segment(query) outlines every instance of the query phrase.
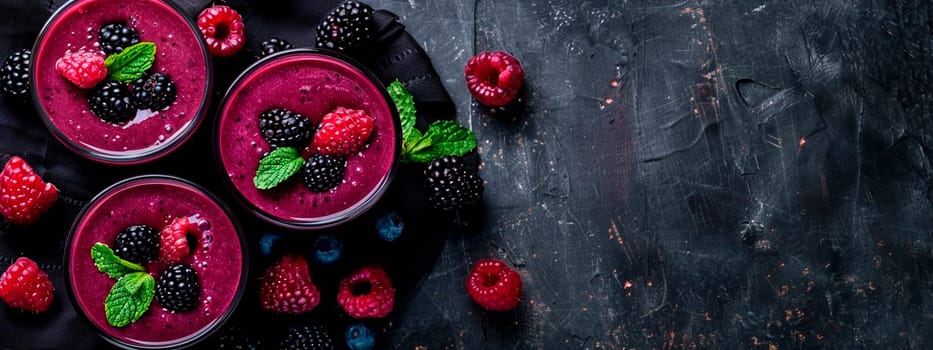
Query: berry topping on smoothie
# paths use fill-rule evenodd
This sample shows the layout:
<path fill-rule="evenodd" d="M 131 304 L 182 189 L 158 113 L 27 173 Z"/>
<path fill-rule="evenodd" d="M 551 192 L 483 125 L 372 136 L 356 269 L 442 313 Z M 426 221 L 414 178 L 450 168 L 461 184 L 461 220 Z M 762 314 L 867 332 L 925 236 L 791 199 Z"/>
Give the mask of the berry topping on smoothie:
<path fill-rule="evenodd" d="M 55 65 L 56 71 L 69 81 L 83 90 L 92 88 L 105 79 L 109 73 L 105 65 L 105 55 L 99 51 L 91 50 L 80 50 L 68 53 L 57 61 Z"/>

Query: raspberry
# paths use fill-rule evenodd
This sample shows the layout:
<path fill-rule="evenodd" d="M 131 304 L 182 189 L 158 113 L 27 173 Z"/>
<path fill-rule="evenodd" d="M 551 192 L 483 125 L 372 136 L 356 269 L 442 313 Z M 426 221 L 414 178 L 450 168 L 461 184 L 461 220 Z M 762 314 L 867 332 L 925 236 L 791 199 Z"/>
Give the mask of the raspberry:
<path fill-rule="evenodd" d="M 18 225 L 27 225 L 32 223 L 47 211 L 56 201 L 58 197 L 58 190 L 54 184 L 44 182 L 20 156 L 12 156 L 0 173 L 0 211 L 7 222 Z"/>
<path fill-rule="evenodd" d="M 88 97 L 88 101 L 91 112 L 106 122 L 118 124 L 126 122 L 132 119 L 136 114 L 136 109 L 127 85 L 121 82 L 115 81 L 108 81 L 93 89 Z"/>
<path fill-rule="evenodd" d="M 330 336 L 324 328 L 318 325 L 312 326 L 291 327 L 285 337 L 280 344 L 279 349 L 282 350 L 334 350 L 336 348 Z"/>
<path fill-rule="evenodd" d="M 373 119 L 363 111 L 339 107 L 324 116 L 318 129 L 313 138 L 312 148 L 323 154 L 341 156 L 347 156 L 357 152 L 366 144 L 372 134 L 374 123 Z"/>
<path fill-rule="evenodd" d="M 325 192 L 336 187 L 343 182 L 346 165 L 346 161 L 343 157 L 319 154 L 313 154 L 306 160 L 301 169 L 301 174 L 303 182 L 312 192 L 320 193 Z"/>
<path fill-rule="evenodd" d="M 285 109 L 275 108 L 262 113 L 259 118 L 259 129 L 265 140 L 269 143 L 272 148 L 285 147 L 293 147 L 301 150 L 308 146 L 311 140 L 312 128 L 311 121 L 305 116 Z"/>
<path fill-rule="evenodd" d="M 357 270 L 341 280 L 337 297 L 338 303 L 350 316 L 358 319 L 371 318 L 381 318 L 387 316 L 392 310 L 394 306 L 395 292 L 391 281 L 382 267 L 366 266 Z"/>
<path fill-rule="evenodd" d="M 160 232 L 159 255 L 160 260 L 166 263 L 174 263 L 180 261 L 185 257 L 189 255 L 191 251 L 191 245 L 189 245 L 188 234 L 199 233 L 197 226 L 186 217 L 174 218 L 174 220 Z"/>
<path fill-rule="evenodd" d="M 24 98 L 28 96 L 30 85 L 30 70 L 29 66 L 31 55 L 31 50 L 27 49 L 22 49 L 15 52 L 8 57 L 0 68 L 0 90 L 6 95 L 11 97 Z"/>
<path fill-rule="evenodd" d="M 482 180 L 475 172 L 467 167 L 461 157 L 451 156 L 446 156 L 429 163 L 425 170 L 425 186 L 428 201 L 435 208 L 448 211 L 478 204 L 481 200 L 484 187 Z"/>
<path fill-rule="evenodd" d="M 373 9 L 368 5 L 354 1 L 347 1 L 331 12 L 328 16 L 316 29 L 317 35 L 315 43 L 316 47 L 346 52 L 362 46 L 372 37 L 375 30 L 375 23 L 373 19 Z"/>
<path fill-rule="evenodd" d="M 494 311 L 506 311 L 515 308 L 518 304 L 521 293 L 522 283 L 520 275 L 509 267 L 502 261 L 494 259 L 483 259 L 476 263 L 466 281 L 466 288 L 469 295 L 475 302 L 484 308 Z"/>
<path fill-rule="evenodd" d="M 314 241 L 314 255 L 313 260 L 316 264 L 324 266 L 333 264 L 341 257 L 343 249 L 343 243 L 335 237 L 328 235 L 321 235 Z"/>
<path fill-rule="evenodd" d="M 375 345 L 375 336 L 373 331 L 364 324 L 360 322 L 355 322 L 348 327 L 345 333 L 345 339 L 347 346 L 350 350 L 371 350 Z"/>
<path fill-rule="evenodd" d="M 201 31 L 211 55 L 221 57 L 227 57 L 232 56 L 239 52 L 245 44 L 246 38 L 245 26 L 240 14 L 228 6 L 222 5 L 205 8 L 198 16 L 197 20 L 197 24 Z"/>
<path fill-rule="evenodd" d="M 294 48 L 294 45 L 287 41 L 286 40 L 274 37 L 270 37 L 261 43 L 258 58 L 263 58 L 269 55 L 282 51 Z"/>
<path fill-rule="evenodd" d="M 150 226 L 142 225 L 133 225 L 127 227 L 116 236 L 114 244 L 114 251 L 116 255 L 125 260 L 139 264 L 144 264 L 155 259 L 158 255 L 159 251 L 159 236 L 157 231 Z"/>
<path fill-rule="evenodd" d="M 164 109 L 172 104 L 176 99 L 176 87 L 173 81 L 167 76 L 160 73 L 155 73 L 141 77 L 131 84 L 133 101 L 137 109 L 148 109 L 155 111 Z"/>
<path fill-rule="evenodd" d="M 54 287 L 47 274 L 39 268 L 35 262 L 25 257 L 19 257 L 0 277 L 0 299 L 12 307 L 25 311 L 36 313 L 42 313 L 48 310 L 54 298 Z"/>
<path fill-rule="evenodd" d="M 189 264 L 176 264 L 170 266 L 161 272 L 158 280 L 156 284 L 156 296 L 160 305 L 164 308 L 170 311 L 180 312 L 193 310 L 198 304 L 201 293 L 201 289 L 197 273 Z"/>
<path fill-rule="evenodd" d="M 116 54 L 121 52 L 126 48 L 140 42 L 139 36 L 136 29 L 129 27 L 124 23 L 112 23 L 104 26 L 99 29 L 98 38 L 99 45 L 102 51 L 108 55 Z"/>
<path fill-rule="evenodd" d="M 56 62 L 55 67 L 56 71 L 72 83 L 82 89 L 91 89 L 107 77 L 108 72 L 105 66 L 105 55 L 99 51 L 89 50 L 78 50 L 80 51 L 70 52 Z"/>
<path fill-rule="evenodd" d="M 320 293 L 313 283 L 305 257 L 300 255 L 285 255 L 277 263 L 266 270 L 261 283 L 261 304 L 264 309 L 281 313 L 300 314 L 309 312 L 315 308 L 320 301 Z"/>
<path fill-rule="evenodd" d="M 503 106 L 514 100 L 522 85 L 524 78 L 523 70 L 518 60 L 507 53 L 500 51 L 495 52 L 483 52 L 471 58 L 467 63 L 464 69 L 468 91 L 482 104 L 491 107 Z"/>

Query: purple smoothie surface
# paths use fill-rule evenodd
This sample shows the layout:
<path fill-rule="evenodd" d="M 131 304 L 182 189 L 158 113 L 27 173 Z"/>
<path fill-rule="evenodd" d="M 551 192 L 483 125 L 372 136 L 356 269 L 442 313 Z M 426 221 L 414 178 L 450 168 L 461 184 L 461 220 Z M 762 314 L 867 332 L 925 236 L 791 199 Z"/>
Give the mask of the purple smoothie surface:
<path fill-rule="evenodd" d="M 216 140 L 223 168 L 238 193 L 260 211 L 279 220 L 299 224 L 334 220 L 354 210 L 373 196 L 388 182 L 395 165 L 398 152 L 399 126 L 393 107 L 383 94 L 383 89 L 371 81 L 367 75 L 349 63 L 330 56 L 311 52 L 298 52 L 285 55 L 263 63 L 241 77 L 228 94 L 222 106 Z M 263 112 L 275 108 L 284 108 L 308 117 L 316 128 L 323 116 L 338 107 L 363 110 L 375 121 L 373 133 L 367 145 L 358 153 L 348 157 L 344 181 L 334 189 L 323 193 L 314 193 L 302 184 L 299 175 L 270 190 L 257 190 L 253 182 L 260 159 L 271 148 L 261 135 L 258 125 L 258 118 Z"/>
<path fill-rule="evenodd" d="M 159 346 L 187 341 L 196 337 L 220 322 L 235 301 L 243 274 L 243 249 L 237 229 L 227 215 L 226 211 L 204 193 L 188 184 L 165 178 L 152 178 L 125 183 L 95 200 L 76 224 L 67 257 L 69 271 L 68 282 L 76 303 L 82 311 L 103 334 L 131 345 L 144 346 Z M 197 273 L 202 289 L 198 307 L 191 311 L 173 313 L 162 308 L 154 298 L 150 308 L 138 321 L 121 328 L 110 326 L 105 315 L 104 302 L 116 280 L 99 271 L 92 260 L 90 252 L 93 245 L 100 242 L 112 247 L 116 235 L 127 226 L 141 224 L 160 230 L 177 217 L 196 217 L 203 231 L 196 235 L 195 250 L 182 261 L 191 265 Z M 146 271 L 157 280 L 160 272 L 168 265 L 157 261 L 145 264 Z"/>
<path fill-rule="evenodd" d="M 82 0 L 67 5 L 59 10 L 40 36 L 34 51 L 33 81 L 40 113 L 47 117 L 46 123 L 55 136 L 71 148 L 83 154 L 91 154 L 93 159 L 122 162 L 144 157 L 163 155 L 169 150 L 181 144 L 201 120 L 202 106 L 208 97 L 209 75 L 208 59 L 199 34 L 173 7 L 160 0 Z M 176 83 L 177 99 L 171 106 L 160 111 L 140 111 L 133 120 L 124 124 L 112 124 L 103 121 L 89 110 L 87 99 L 90 90 L 82 90 L 65 79 L 54 68 L 56 61 L 68 52 L 86 48 L 96 48 L 97 34 L 100 27 L 113 22 L 123 22 L 137 30 L 141 41 L 156 43 L 156 60 L 150 71 L 166 74 Z"/>

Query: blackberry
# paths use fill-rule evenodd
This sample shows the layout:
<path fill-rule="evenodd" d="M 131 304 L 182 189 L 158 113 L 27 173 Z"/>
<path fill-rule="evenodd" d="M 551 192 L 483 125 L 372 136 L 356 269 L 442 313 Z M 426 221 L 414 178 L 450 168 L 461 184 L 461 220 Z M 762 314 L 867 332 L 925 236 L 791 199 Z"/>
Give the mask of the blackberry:
<path fill-rule="evenodd" d="M 481 199 L 484 188 L 482 180 L 475 171 L 468 168 L 461 157 L 446 156 L 428 163 L 425 172 L 425 187 L 429 203 L 435 208 L 448 211 L 477 204 Z"/>
<path fill-rule="evenodd" d="M 175 101 L 177 93 L 174 82 L 167 76 L 160 73 L 154 73 L 147 76 L 141 77 L 131 84 L 133 97 L 133 101 L 138 109 L 149 109 L 155 111 L 161 110 L 169 106 Z"/>
<path fill-rule="evenodd" d="M 262 343 L 258 340 L 246 334 L 243 329 L 236 327 L 231 327 L 223 332 L 217 339 L 217 342 L 215 348 L 219 350 L 255 350 L 262 349 Z"/>
<path fill-rule="evenodd" d="M 140 42 L 139 36 L 136 29 L 129 27 L 123 23 L 111 23 L 100 28 L 98 35 L 98 42 L 101 50 L 108 55 L 116 54 L 121 52 L 126 48 Z"/>
<path fill-rule="evenodd" d="M 346 160 L 338 156 L 318 154 L 314 154 L 306 160 L 301 169 L 301 176 L 304 183 L 311 191 L 318 193 L 325 192 L 337 186 L 343 181 L 346 165 Z"/>
<path fill-rule="evenodd" d="M 282 350 L 332 350 L 336 348 L 330 336 L 324 328 L 320 326 L 307 326 L 292 327 L 280 344 L 279 349 Z"/>
<path fill-rule="evenodd" d="M 114 123 L 120 123 L 127 122 L 135 116 L 136 112 L 135 104 L 133 103 L 131 95 L 126 84 L 116 81 L 106 81 L 93 89 L 88 96 L 88 101 L 91 111 L 100 118 L 107 122 Z"/>
<path fill-rule="evenodd" d="M 262 42 L 260 46 L 260 49 L 258 58 L 263 58 L 269 55 L 285 50 L 294 48 L 294 45 L 283 39 L 272 37 Z"/>
<path fill-rule="evenodd" d="M 139 264 L 143 264 L 155 259 L 158 255 L 159 251 L 159 236 L 157 231 L 152 227 L 145 225 L 134 225 L 125 228 L 116 236 L 114 244 L 114 251 L 116 255 L 125 260 Z"/>
<path fill-rule="evenodd" d="M 312 134 L 312 126 L 310 120 L 306 117 L 300 114 L 279 108 L 275 108 L 261 114 L 259 120 L 259 128 L 264 138 L 273 148 L 284 147 L 294 147 L 300 150 L 308 146 L 310 142 Z"/>
<path fill-rule="evenodd" d="M 160 305 L 164 308 L 170 311 L 189 311 L 194 309 L 197 305 L 200 298 L 201 290 L 197 274 L 195 270 L 188 264 L 179 263 L 170 266 L 162 271 L 157 282 L 156 291 L 156 296 Z"/>
<path fill-rule="evenodd" d="M 369 5 L 353 1 L 347 1 L 329 14 L 327 18 L 317 27 L 316 47 L 346 52 L 358 48 L 372 37 L 375 30 L 375 23 L 373 19 L 373 10 Z"/>
<path fill-rule="evenodd" d="M 29 93 L 30 81 L 30 72 L 29 63 L 31 56 L 31 51 L 28 49 L 22 49 L 15 52 L 8 57 L 0 68 L 0 91 L 11 97 L 22 98 L 26 97 Z"/>

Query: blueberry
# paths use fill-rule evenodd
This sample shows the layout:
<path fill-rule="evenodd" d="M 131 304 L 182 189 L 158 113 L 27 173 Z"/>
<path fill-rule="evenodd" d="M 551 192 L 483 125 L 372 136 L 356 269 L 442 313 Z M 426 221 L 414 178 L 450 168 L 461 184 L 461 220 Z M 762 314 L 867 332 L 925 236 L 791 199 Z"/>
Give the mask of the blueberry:
<path fill-rule="evenodd" d="M 346 342 L 349 349 L 354 350 L 369 350 L 373 348 L 375 344 L 375 336 L 372 330 L 362 323 L 356 322 L 349 326 L 345 334 Z"/>
<path fill-rule="evenodd" d="M 314 254 L 313 258 L 314 262 L 320 265 L 329 265 L 337 261 L 341 256 L 343 248 L 342 242 L 332 236 L 326 235 L 322 235 L 317 238 L 314 244 Z"/>
<path fill-rule="evenodd" d="M 388 212 L 377 220 L 376 224 L 378 231 L 378 235 L 381 240 L 390 242 L 396 240 L 402 233 L 404 225 L 402 218 L 396 212 Z"/>
<path fill-rule="evenodd" d="M 268 233 L 263 235 L 260 241 L 260 248 L 263 255 L 271 255 L 276 244 L 282 237 L 281 235 L 273 233 Z"/>

